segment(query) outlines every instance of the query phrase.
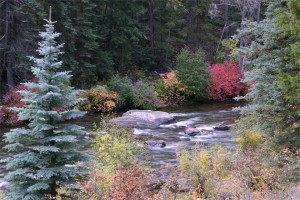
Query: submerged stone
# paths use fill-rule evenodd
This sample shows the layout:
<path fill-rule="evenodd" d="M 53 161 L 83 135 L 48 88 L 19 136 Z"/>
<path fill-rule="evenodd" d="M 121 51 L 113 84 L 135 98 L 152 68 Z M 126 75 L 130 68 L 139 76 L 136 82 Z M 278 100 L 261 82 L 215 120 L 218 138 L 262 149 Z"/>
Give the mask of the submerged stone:
<path fill-rule="evenodd" d="M 166 146 L 166 145 L 165 141 L 161 140 L 157 140 L 159 141 L 146 141 L 143 143 L 150 147 L 161 147 L 162 148 Z"/>
<path fill-rule="evenodd" d="M 230 128 L 230 126 L 226 125 L 223 121 L 221 124 L 213 128 L 216 130 L 223 130 L 223 131 L 231 129 Z"/>
<path fill-rule="evenodd" d="M 199 133 L 201 132 L 198 130 L 198 129 L 190 127 L 187 127 L 184 132 L 186 134 L 190 136 L 194 136 L 198 134 Z"/>

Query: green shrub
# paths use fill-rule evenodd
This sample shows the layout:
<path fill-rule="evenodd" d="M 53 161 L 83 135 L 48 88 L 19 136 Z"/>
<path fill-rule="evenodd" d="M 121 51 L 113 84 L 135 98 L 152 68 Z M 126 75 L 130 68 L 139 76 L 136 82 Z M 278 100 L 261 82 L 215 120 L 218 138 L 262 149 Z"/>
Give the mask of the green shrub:
<path fill-rule="evenodd" d="M 127 77 L 122 77 L 118 75 L 116 75 L 109 81 L 108 85 L 110 89 L 111 90 L 116 92 L 119 94 L 119 98 L 117 106 L 119 108 L 132 108 L 134 107 L 133 98 L 132 99 L 134 91 L 133 82 Z"/>
<path fill-rule="evenodd" d="M 206 197 L 210 196 L 215 193 L 214 186 L 215 188 L 214 181 L 212 184 L 212 180 L 221 179 L 228 176 L 232 164 L 228 155 L 225 154 L 226 150 L 225 148 L 216 146 L 209 151 L 198 145 L 196 145 L 189 151 L 184 149 L 179 151 L 178 155 L 179 159 L 179 168 L 182 173 L 187 175 L 194 186 L 193 191 L 193 196 L 200 197 Z"/>
<path fill-rule="evenodd" d="M 151 109 L 155 109 L 158 105 L 158 99 L 155 93 L 155 90 L 153 85 L 149 83 L 141 81 L 141 80 L 134 83 L 128 78 L 126 77 L 121 77 L 118 75 L 114 77 L 113 77 L 108 84 L 110 89 L 113 91 L 117 92 L 119 95 L 118 107 L 121 108 L 128 108 Z"/>
<path fill-rule="evenodd" d="M 247 131 L 243 134 L 240 136 L 236 138 L 236 141 L 239 145 L 240 150 L 244 151 L 249 150 L 255 150 L 262 141 L 262 137 L 261 134 L 256 131 L 250 130 L 248 131 Z"/>
<path fill-rule="evenodd" d="M 266 162 L 268 158 L 259 153 L 252 151 L 237 152 L 235 153 L 229 151 L 221 147 L 214 147 L 210 151 L 198 146 L 194 146 L 191 151 L 183 150 L 179 152 L 179 168 L 183 174 L 187 175 L 189 180 L 193 183 L 192 193 L 194 199 L 200 198 L 211 199 L 256 199 L 260 200 L 267 199 L 289 199 L 286 190 L 293 187 L 295 185 L 286 182 L 290 176 L 294 176 L 294 170 L 297 165 L 298 160 L 294 160 L 295 156 L 299 156 L 300 151 L 296 152 L 291 152 L 290 150 L 286 149 L 276 156 L 279 162 L 285 167 L 267 166 Z"/>
<path fill-rule="evenodd" d="M 230 38 L 228 39 L 223 39 L 221 43 L 222 45 L 221 50 L 217 52 L 216 59 L 216 63 L 222 63 L 226 60 L 228 60 L 233 63 L 237 63 L 238 61 L 238 50 L 239 40 L 236 38 Z"/>
<path fill-rule="evenodd" d="M 155 93 L 154 85 L 141 81 L 137 81 L 134 85 L 133 102 L 135 108 L 146 109 L 151 109 L 153 110 L 157 108 L 159 103 L 158 99 Z"/>
<path fill-rule="evenodd" d="M 179 81 L 187 87 L 186 92 L 187 97 L 192 100 L 201 101 L 206 100 L 208 96 L 207 89 L 209 85 L 209 74 L 208 65 L 205 61 L 205 57 L 204 53 L 200 50 L 194 53 L 190 52 L 187 48 L 181 50 L 181 52 L 177 55 L 175 64 L 176 70 L 176 74 Z"/>

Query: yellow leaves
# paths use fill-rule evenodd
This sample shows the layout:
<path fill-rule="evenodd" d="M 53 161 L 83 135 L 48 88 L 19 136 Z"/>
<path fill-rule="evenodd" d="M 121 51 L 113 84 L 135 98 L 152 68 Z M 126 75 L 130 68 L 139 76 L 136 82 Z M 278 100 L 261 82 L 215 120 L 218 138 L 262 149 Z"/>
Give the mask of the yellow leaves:
<path fill-rule="evenodd" d="M 248 130 L 250 131 L 246 131 L 242 136 L 236 138 L 236 141 L 239 145 L 239 149 L 243 151 L 248 150 L 255 150 L 258 146 L 258 145 L 262 143 L 263 139 L 261 135 L 261 134 L 256 131 L 252 130 Z"/>
<path fill-rule="evenodd" d="M 113 136 L 109 134 L 99 136 L 97 143 L 97 146 L 99 146 L 98 151 L 97 157 L 101 158 L 102 162 L 109 166 L 118 165 L 122 165 L 126 163 L 130 162 L 134 160 L 134 156 L 132 152 L 132 145 L 128 144 L 127 140 L 123 138 L 118 138 Z"/>
<path fill-rule="evenodd" d="M 210 163 L 211 161 L 210 156 L 208 152 L 199 152 L 198 157 L 199 155 L 199 162 L 201 163 L 200 166 L 200 174 L 203 174 L 209 171 L 210 169 Z"/>

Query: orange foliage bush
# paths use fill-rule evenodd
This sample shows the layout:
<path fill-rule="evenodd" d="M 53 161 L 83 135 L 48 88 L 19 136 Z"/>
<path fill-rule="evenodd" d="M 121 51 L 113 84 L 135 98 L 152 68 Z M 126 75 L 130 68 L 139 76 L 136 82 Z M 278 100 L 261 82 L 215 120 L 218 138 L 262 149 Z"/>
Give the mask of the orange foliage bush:
<path fill-rule="evenodd" d="M 163 101 L 168 102 L 172 104 L 178 104 L 182 103 L 185 99 L 185 93 L 187 89 L 187 87 L 179 81 L 177 77 L 175 72 L 169 72 L 165 74 L 165 78 L 161 80 L 163 80 L 163 87 L 158 89 L 158 95 Z"/>
<path fill-rule="evenodd" d="M 111 180 L 108 176 L 110 175 L 96 170 L 91 174 L 89 181 L 82 183 L 78 183 L 80 190 L 81 196 L 90 199 L 96 199 L 100 200 L 104 199 L 123 200 L 133 200 L 137 199 L 144 200 L 150 200 L 152 195 L 149 185 L 153 179 L 153 176 L 143 169 L 143 167 L 136 163 L 130 163 L 130 165 L 128 168 L 122 167 L 117 167 L 115 171 L 111 174 L 113 176 Z"/>
<path fill-rule="evenodd" d="M 84 98 L 86 98 L 86 100 L 78 104 L 79 109 L 81 110 L 88 111 L 105 112 L 113 110 L 116 106 L 116 103 L 119 97 L 120 96 L 116 93 L 106 93 L 108 92 L 98 90 L 93 88 L 89 90 L 85 93 L 80 94 L 79 97 Z"/>
<path fill-rule="evenodd" d="M 144 200 L 149 199 L 150 195 L 150 191 L 148 186 L 152 179 L 151 175 L 147 174 L 138 164 L 133 163 L 130 169 L 122 168 L 117 169 L 116 173 L 114 177 L 112 187 L 110 193 L 111 199 L 118 200 L 132 200 L 139 199 Z"/>

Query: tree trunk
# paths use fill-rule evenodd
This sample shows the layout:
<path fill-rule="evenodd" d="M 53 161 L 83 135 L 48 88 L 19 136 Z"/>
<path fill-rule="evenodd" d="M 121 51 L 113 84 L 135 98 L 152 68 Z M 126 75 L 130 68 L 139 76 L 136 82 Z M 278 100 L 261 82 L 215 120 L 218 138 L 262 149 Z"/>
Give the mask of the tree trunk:
<path fill-rule="evenodd" d="M 7 78 L 8 88 L 10 92 L 14 89 L 15 85 L 13 77 L 14 77 L 14 73 L 13 69 L 14 63 L 15 62 L 14 55 L 7 55 L 6 59 L 7 61 L 6 71 L 7 73 Z M 14 52 L 9 53 L 11 54 Z"/>
<path fill-rule="evenodd" d="M 229 11 L 228 0 L 224 0 L 224 25 L 225 29 L 224 34 L 225 34 L 224 38 L 227 39 L 228 39 L 229 32 L 228 23 L 228 13 Z"/>
<path fill-rule="evenodd" d="M 257 7 L 258 5 L 257 10 L 257 19 L 256 17 L 257 23 L 260 21 L 261 8 L 262 0 L 258 0 L 258 4 Z"/>
<path fill-rule="evenodd" d="M 244 56 L 240 50 L 239 52 L 239 59 L 238 57 L 239 63 L 239 77 L 241 80 L 243 76 L 244 66 Z M 242 13 L 242 18 L 240 30 L 244 29 L 244 24 L 243 24 L 245 19 L 246 9 L 245 10 L 246 4 L 246 0 L 243 0 Z M 240 38 L 240 48 L 244 47 L 244 38 Z"/>
<path fill-rule="evenodd" d="M 224 0 L 224 36 L 225 34 L 224 38 L 227 39 L 228 39 L 229 33 L 228 18 L 228 10 L 229 12 L 228 0 Z M 229 53 L 226 47 L 225 54 L 225 60 L 227 60 L 228 59 L 228 55 Z"/>
<path fill-rule="evenodd" d="M 150 47 L 152 56 L 154 56 L 154 24 L 153 20 L 154 10 L 154 4 L 153 0 L 149 0 L 149 4 L 148 15 L 149 15 L 148 24 L 150 31 Z"/>
<path fill-rule="evenodd" d="M 15 85 L 14 82 L 14 78 L 13 80 L 14 74 L 13 69 L 15 60 L 14 57 L 14 52 L 12 51 L 11 42 L 12 26 L 13 21 L 13 17 L 10 4 L 7 2 L 5 6 L 6 17 L 5 22 L 5 33 L 4 46 L 5 50 L 4 55 L 3 61 L 4 59 L 4 65 L 6 69 L 7 81 L 9 91 L 11 91 L 13 90 Z"/>

